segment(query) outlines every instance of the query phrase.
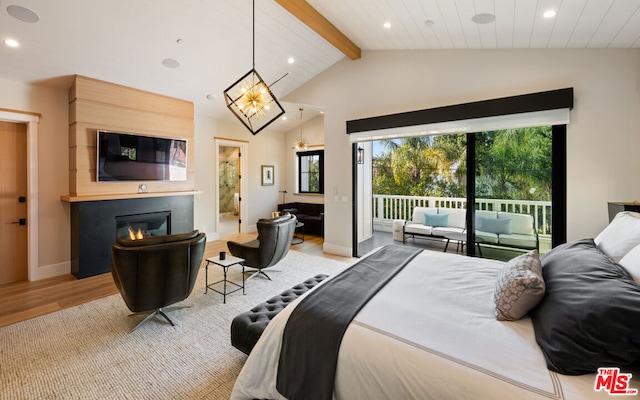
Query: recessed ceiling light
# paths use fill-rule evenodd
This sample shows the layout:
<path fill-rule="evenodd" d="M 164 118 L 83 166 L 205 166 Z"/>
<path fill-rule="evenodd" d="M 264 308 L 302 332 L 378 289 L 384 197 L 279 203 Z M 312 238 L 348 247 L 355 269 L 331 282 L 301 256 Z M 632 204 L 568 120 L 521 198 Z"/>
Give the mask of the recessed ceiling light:
<path fill-rule="evenodd" d="M 8 14 L 17 19 L 23 22 L 30 23 L 35 23 L 39 21 L 39 16 L 33 11 L 25 7 L 16 5 L 8 5 L 7 10 Z"/>
<path fill-rule="evenodd" d="M 12 47 L 17 47 L 19 46 L 19 42 L 18 41 L 14 39 L 8 38 L 9 39 L 5 39 L 4 42 L 7 46 Z"/>
<path fill-rule="evenodd" d="M 211 94 L 207 94 L 206 97 L 207 100 L 213 101 L 217 100 L 218 96 L 216 94 L 210 93 Z"/>
<path fill-rule="evenodd" d="M 548 10 L 544 12 L 543 15 L 546 18 L 552 18 L 556 16 L 557 12 L 554 10 Z"/>
<path fill-rule="evenodd" d="M 385 22 L 383 25 L 383 27 L 387 29 L 391 28 L 391 23 L 389 22 Z"/>
<path fill-rule="evenodd" d="M 178 68 L 180 64 L 177 60 L 169 58 L 167 58 L 162 61 L 162 65 L 168 68 L 172 68 L 173 69 Z"/>
<path fill-rule="evenodd" d="M 435 22 L 432 20 L 427 19 L 427 20 L 424 21 L 425 26 L 427 27 L 431 27 L 433 26 Z"/>
<path fill-rule="evenodd" d="M 289 57 L 287 61 L 288 61 L 289 64 L 291 64 L 295 63 L 295 59 L 293 57 Z"/>
<path fill-rule="evenodd" d="M 486 24 L 491 23 L 495 21 L 495 15 L 488 13 L 481 13 L 477 14 L 472 17 L 472 21 L 477 24 Z"/>
<path fill-rule="evenodd" d="M 286 115 L 282 117 L 282 120 L 285 121 L 287 120 L 287 116 Z"/>

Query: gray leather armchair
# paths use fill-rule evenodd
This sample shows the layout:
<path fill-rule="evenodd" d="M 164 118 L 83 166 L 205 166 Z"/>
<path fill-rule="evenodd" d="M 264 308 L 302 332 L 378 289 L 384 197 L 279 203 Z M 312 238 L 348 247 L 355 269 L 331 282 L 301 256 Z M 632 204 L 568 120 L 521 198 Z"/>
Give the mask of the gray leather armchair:
<path fill-rule="evenodd" d="M 156 315 L 162 316 L 173 326 L 175 325 L 164 312 L 162 308 L 186 299 L 192 292 L 201 265 L 206 243 L 206 235 L 196 230 L 188 233 L 174 235 L 158 236 L 137 240 L 120 240 L 112 246 L 113 265 L 111 270 L 114 281 L 127 306 L 133 313 L 153 312 L 131 330 L 133 331 Z"/>
<path fill-rule="evenodd" d="M 228 247 L 231 254 L 237 257 L 243 258 L 245 266 L 256 270 L 247 280 L 259 274 L 270 280 L 271 279 L 263 270 L 272 266 L 279 262 L 288 253 L 294 233 L 297 220 L 295 216 L 288 213 L 279 217 L 272 219 L 261 219 L 257 221 L 258 238 L 252 241 L 245 243 L 240 243 L 232 241 L 227 242 Z"/>

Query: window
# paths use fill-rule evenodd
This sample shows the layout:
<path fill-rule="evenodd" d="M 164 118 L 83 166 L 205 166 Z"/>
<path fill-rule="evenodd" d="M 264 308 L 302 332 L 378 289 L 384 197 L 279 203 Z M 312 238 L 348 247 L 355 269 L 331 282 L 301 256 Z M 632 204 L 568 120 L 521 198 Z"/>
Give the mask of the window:
<path fill-rule="evenodd" d="M 324 194 L 324 179 L 323 175 L 324 167 L 324 150 L 316 150 L 314 151 L 297 152 L 296 154 L 298 159 L 298 191 L 301 193 L 311 193 Z"/>

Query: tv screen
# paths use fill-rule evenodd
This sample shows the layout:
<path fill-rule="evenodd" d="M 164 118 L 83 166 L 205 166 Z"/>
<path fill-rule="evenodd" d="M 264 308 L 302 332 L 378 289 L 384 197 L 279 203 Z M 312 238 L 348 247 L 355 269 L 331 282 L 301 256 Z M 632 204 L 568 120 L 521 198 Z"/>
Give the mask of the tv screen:
<path fill-rule="evenodd" d="M 97 135 L 97 181 L 185 181 L 187 177 L 187 141 L 183 139 L 176 139 L 98 130 Z"/>

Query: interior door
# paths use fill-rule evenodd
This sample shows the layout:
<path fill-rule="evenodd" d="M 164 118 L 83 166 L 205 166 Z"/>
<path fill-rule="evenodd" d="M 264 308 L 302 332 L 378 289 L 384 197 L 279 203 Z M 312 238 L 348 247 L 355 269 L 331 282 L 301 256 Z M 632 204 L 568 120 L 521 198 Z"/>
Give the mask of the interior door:
<path fill-rule="evenodd" d="M 221 237 L 240 233 L 241 212 L 240 157 L 240 147 L 230 146 L 219 146 L 218 162 L 219 172 L 218 186 L 220 226 L 219 232 Z"/>
<path fill-rule="evenodd" d="M 27 245 L 28 241 L 27 219 L 27 128 L 25 124 L 5 122 L 0 121 L 0 143 L 2 143 L 2 157 L 0 157 L 0 245 L 2 257 L 2 263 L 0 263 L 0 285 L 29 279 L 28 278 Z"/>

